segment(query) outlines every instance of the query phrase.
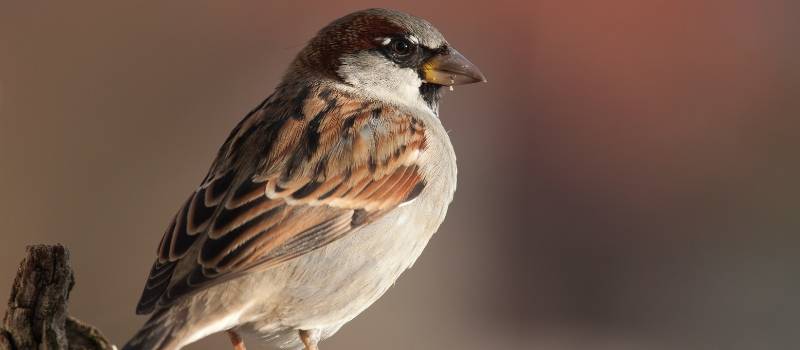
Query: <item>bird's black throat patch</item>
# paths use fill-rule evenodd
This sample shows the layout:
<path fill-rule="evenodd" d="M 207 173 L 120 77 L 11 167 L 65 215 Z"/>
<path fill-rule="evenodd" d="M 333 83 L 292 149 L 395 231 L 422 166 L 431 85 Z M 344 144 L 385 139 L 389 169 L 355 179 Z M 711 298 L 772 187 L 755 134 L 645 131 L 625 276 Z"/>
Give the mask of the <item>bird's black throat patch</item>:
<path fill-rule="evenodd" d="M 426 103 L 434 112 L 438 113 L 438 107 L 441 96 L 441 91 L 442 85 L 427 83 L 423 82 L 419 88 L 420 94 Z"/>

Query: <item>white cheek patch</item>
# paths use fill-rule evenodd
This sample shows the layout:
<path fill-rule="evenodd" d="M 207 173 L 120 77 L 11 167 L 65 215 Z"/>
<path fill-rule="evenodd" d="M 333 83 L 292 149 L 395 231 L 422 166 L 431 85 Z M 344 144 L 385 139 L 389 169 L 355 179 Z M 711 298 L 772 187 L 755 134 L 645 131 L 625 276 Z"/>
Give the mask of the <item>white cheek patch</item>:
<path fill-rule="evenodd" d="M 354 87 L 357 92 L 374 99 L 394 104 L 424 109 L 433 112 L 423 99 L 419 91 L 422 81 L 416 71 L 410 68 L 402 68 L 389 61 L 379 53 L 367 51 L 349 55 L 341 57 L 341 65 L 337 72 L 350 86 Z"/>

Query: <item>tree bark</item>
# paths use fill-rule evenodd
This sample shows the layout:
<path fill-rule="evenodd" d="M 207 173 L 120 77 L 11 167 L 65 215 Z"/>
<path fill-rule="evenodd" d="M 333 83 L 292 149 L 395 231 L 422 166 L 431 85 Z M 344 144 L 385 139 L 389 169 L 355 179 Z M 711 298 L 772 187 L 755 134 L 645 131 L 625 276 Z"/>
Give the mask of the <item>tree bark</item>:
<path fill-rule="evenodd" d="M 100 331 L 69 316 L 67 310 L 70 292 L 75 283 L 73 272 L 69 265 L 69 251 L 61 245 L 35 245 L 27 247 L 27 254 L 21 263 L 12 287 L 7 309 L 0 332 L 0 350 L 110 350 L 115 349 Z"/>

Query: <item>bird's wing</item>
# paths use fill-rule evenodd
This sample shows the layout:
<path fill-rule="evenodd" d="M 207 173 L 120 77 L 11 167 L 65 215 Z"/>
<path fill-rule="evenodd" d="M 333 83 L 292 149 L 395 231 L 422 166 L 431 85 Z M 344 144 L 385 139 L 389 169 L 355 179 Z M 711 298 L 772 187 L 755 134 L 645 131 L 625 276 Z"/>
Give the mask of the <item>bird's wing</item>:
<path fill-rule="evenodd" d="M 148 313 L 181 297 L 237 276 L 255 267 L 268 267 L 320 248 L 416 197 L 426 185 L 417 162 L 426 145 L 424 125 L 410 115 L 370 102 L 357 100 L 325 88 L 299 89 L 291 98 L 270 97 L 235 128 L 221 149 L 207 177 L 182 207 L 163 236 L 156 259 L 137 308 L 137 313 Z"/>

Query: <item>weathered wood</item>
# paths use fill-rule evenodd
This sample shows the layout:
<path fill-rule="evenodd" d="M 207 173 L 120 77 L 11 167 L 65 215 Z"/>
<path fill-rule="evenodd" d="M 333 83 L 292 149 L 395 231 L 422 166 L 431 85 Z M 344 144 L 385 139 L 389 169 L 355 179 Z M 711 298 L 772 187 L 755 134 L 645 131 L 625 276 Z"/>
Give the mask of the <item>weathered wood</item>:
<path fill-rule="evenodd" d="M 68 317 L 66 323 L 66 330 L 68 341 L 69 350 L 104 350 L 115 349 L 99 330 L 92 326 L 85 324 L 78 320 L 72 317 Z"/>
<path fill-rule="evenodd" d="M 62 245 L 36 245 L 27 247 L 27 254 L 21 263 L 12 287 L 7 310 L 0 332 L 0 350 L 109 350 L 114 349 L 101 333 L 96 329 L 68 316 L 67 309 L 70 292 L 75 283 L 73 272 L 69 265 L 69 252 Z"/>

